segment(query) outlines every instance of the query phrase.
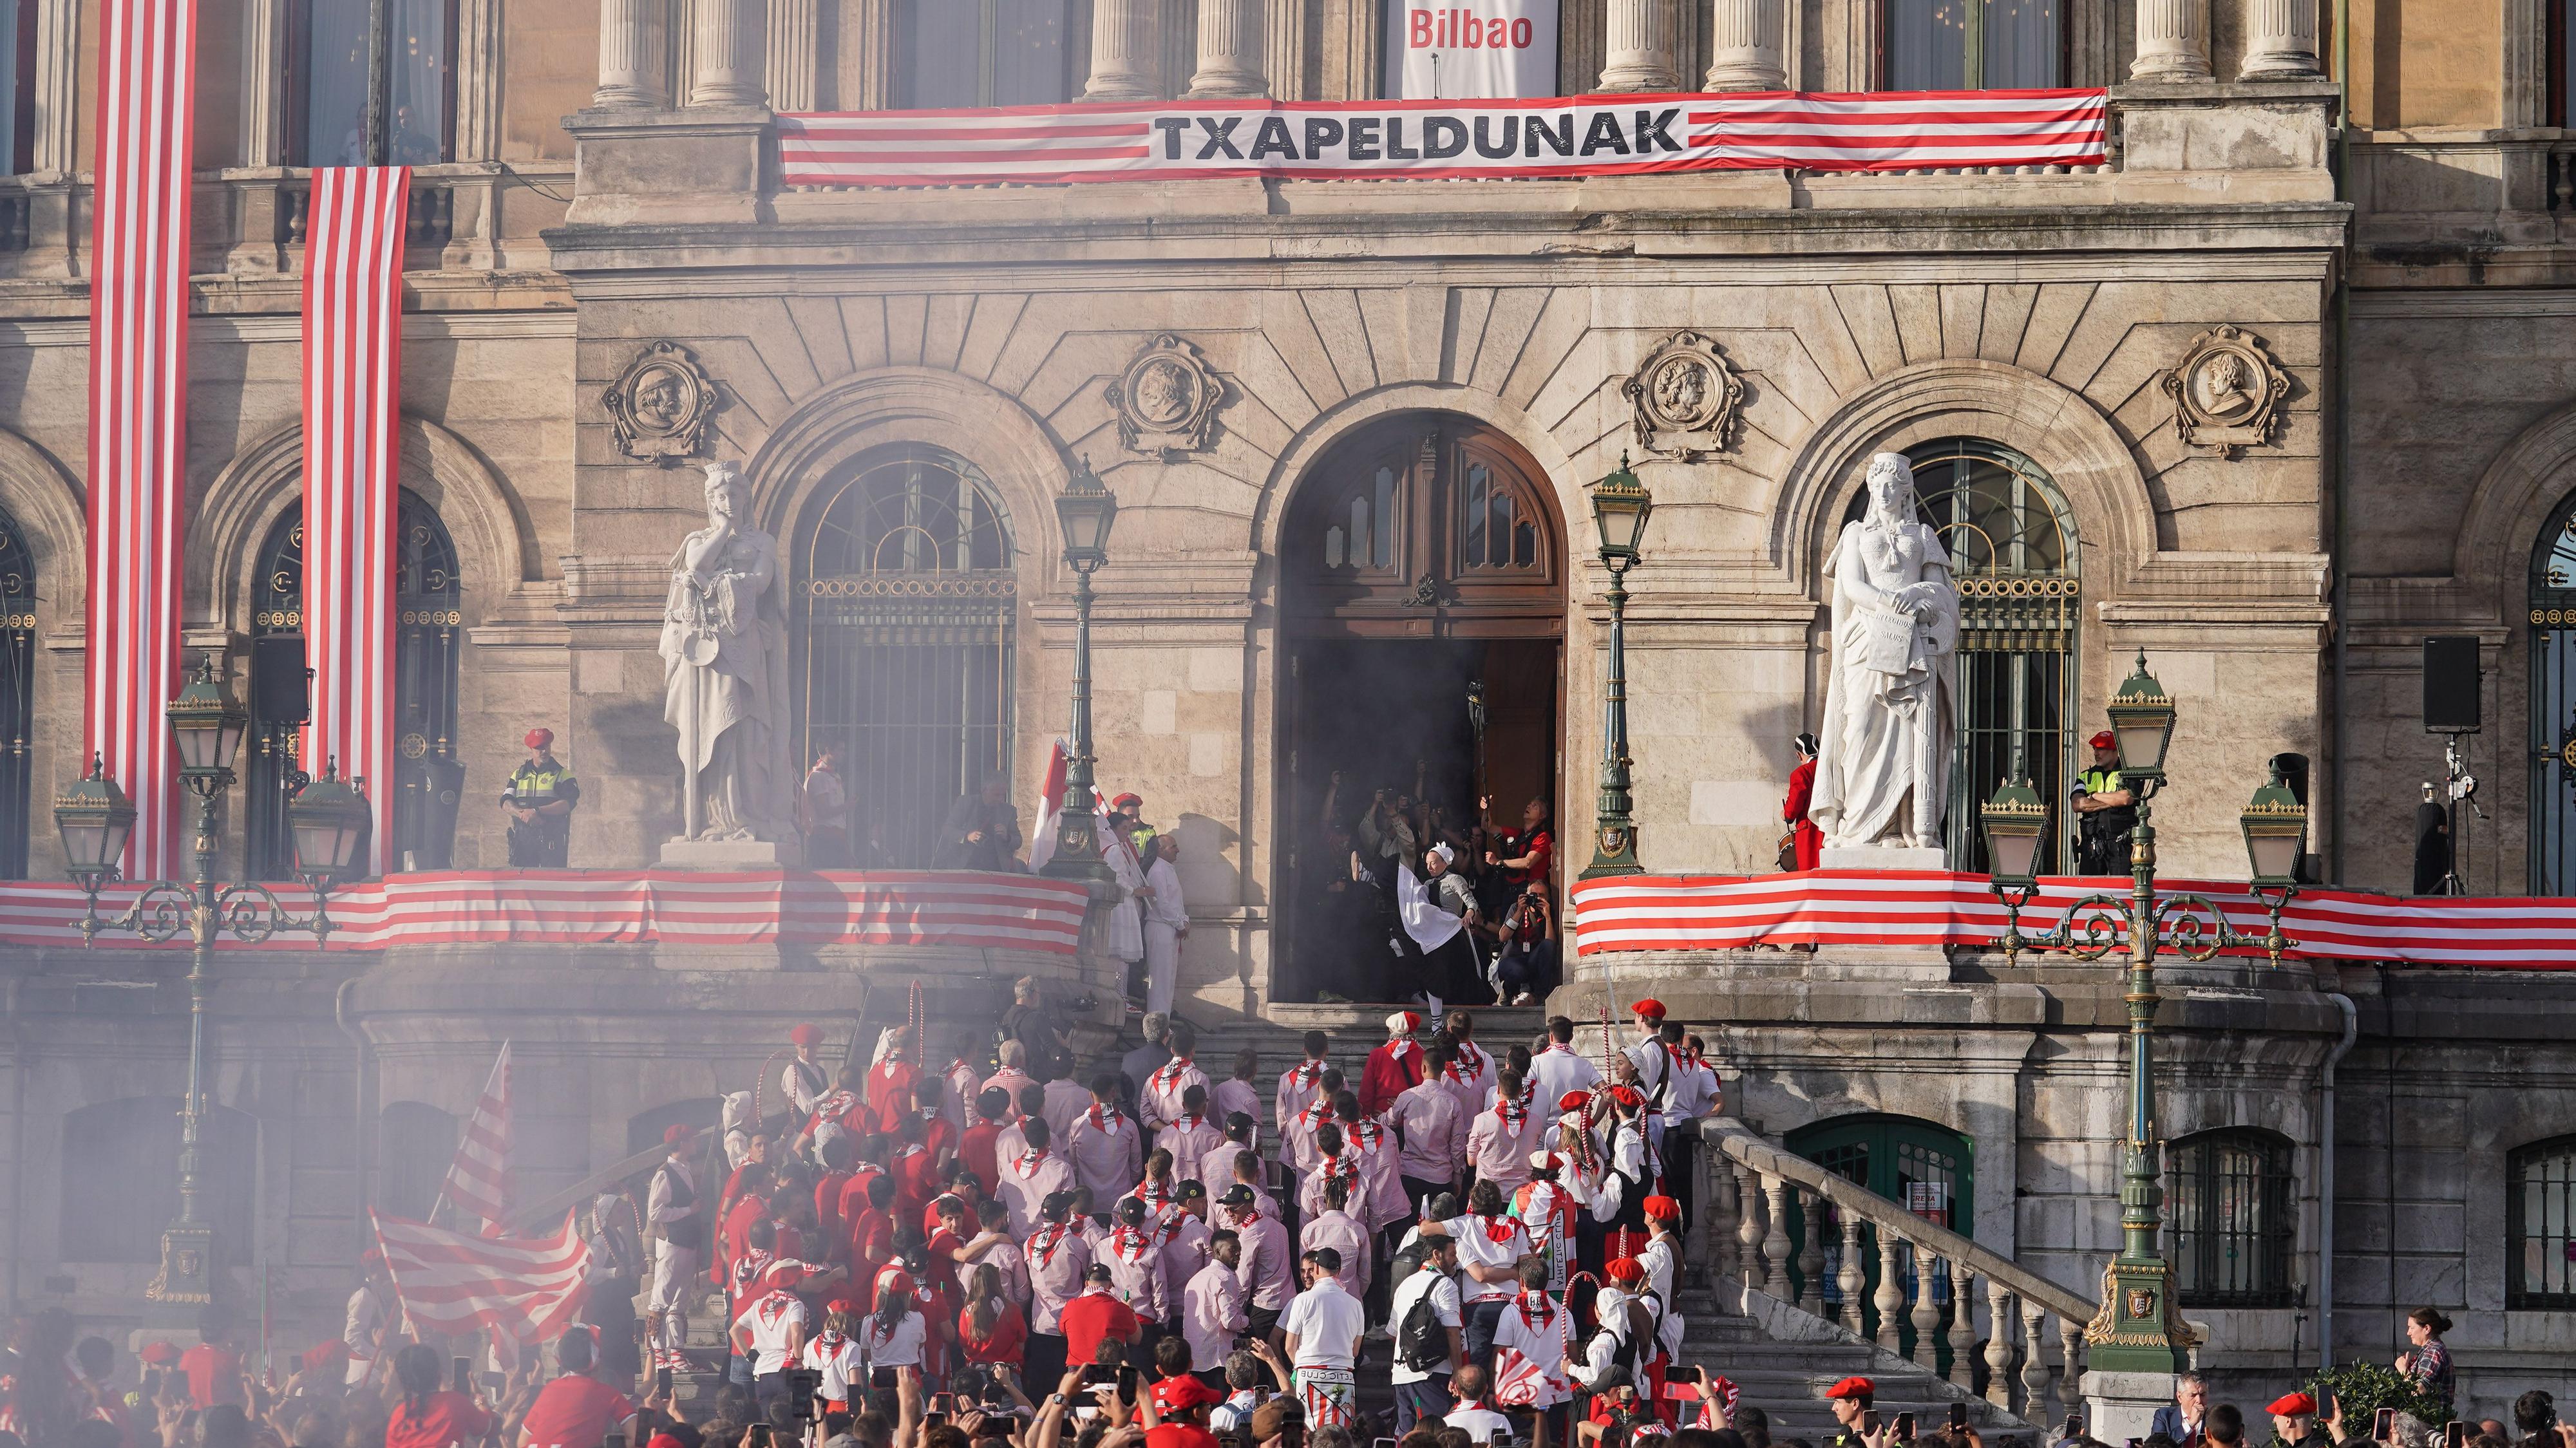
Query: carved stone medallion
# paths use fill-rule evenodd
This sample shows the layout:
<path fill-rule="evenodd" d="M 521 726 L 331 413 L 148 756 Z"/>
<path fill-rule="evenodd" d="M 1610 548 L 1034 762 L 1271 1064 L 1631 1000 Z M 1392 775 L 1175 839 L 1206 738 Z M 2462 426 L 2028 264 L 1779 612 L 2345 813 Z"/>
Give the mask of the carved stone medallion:
<path fill-rule="evenodd" d="M 1206 448 L 1215 411 L 1224 398 L 1224 380 L 1204 359 L 1196 346 L 1172 333 L 1157 335 L 1108 386 L 1105 396 L 1116 413 L 1123 444 L 1131 451 L 1167 460 Z"/>
<path fill-rule="evenodd" d="M 715 388 L 689 350 L 667 340 L 654 342 L 637 355 L 603 393 L 603 404 L 610 417 L 620 452 L 628 457 L 670 467 L 697 454 L 715 402 Z"/>
<path fill-rule="evenodd" d="M 2259 337 L 2224 324 L 2197 337 L 2181 363 L 2163 378 L 2162 387 L 2175 402 L 2177 432 L 2187 444 L 2233 459 L 2246 447 L 2268 444 L 2283 414 L 2281 405 L 2291 386 L 2290 375 L 2271 358 Z"/>
<path fill-rule="evenodd" d="M 1686 330 L 1668 337 L 1622 385 L 1622 392 L 1632 405 L 1636 445 L 1646 453 L 1679 461 L 1696 461 L 1726 450 L 1741 407 L 1743 383 L 1712 340 Z"/>

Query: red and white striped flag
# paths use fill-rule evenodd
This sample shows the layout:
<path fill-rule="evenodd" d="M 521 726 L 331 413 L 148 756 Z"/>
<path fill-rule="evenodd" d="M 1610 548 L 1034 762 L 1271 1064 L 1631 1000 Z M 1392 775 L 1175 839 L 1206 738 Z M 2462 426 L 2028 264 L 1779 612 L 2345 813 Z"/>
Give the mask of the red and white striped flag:
<path fill-rule="evenodd" d="M 500 1232 L 512 1200 L 511 1180 L 512 1114 L 510 1083 L 510 1043 L 505 1040 L 482 1094 L 461 1136 L 441 1195 L 458 1209 L 460 1222 L 480 1217 L 487 1235 Z"/>
<path fill-rule="evenodd" d="M 367 856 L 381 874 L 400 863 L 389 858 L 396 706 L 396 619 L 402 245 L 406 226 L 408 168 L 317 168 L 312 175 L 303 318 L 304 520 L 304 627 L 314 679 L 302 764 L 317 776 L 334 759 L 343 778 L 366 780 L 375 806 L 373 846 Z"/>
<path fill-rule="evenodd" d="M 173 878 L 179 871 L 183 798 L 164 710 L 180 683 L 178 648 L 186 462 L 187 360 L 196 0 L 120 0 L 100 8 L 98 110 L 92 252 L 90 427 L 87 486 L 88 557 L 86 739 L 138 810 L 127 867 L 132 878 Z"/>
<path fill-rule="evenodd" d="M 525 1344 L 550 1340 L 570 1324 L 585 1300 L 590 1251 L 569 1210 L 558 1233 L 550 1239 L 479 1237 L 371 1211 L 378 1241 L 402 1307 L 417 1332 L 460 1334 L 487 1327 L 500 1337 Z"/>
<path fill-rule="evenodd" d="M 1032 873 L 1043 870 L 1055 852 L 1056 837 L 1061 820 L 1069 753 L 1065 741 L 1058 739 L 1054 744 L 1037 811 L 1037 828 L 1028 848 L 1028 865 Z"/>

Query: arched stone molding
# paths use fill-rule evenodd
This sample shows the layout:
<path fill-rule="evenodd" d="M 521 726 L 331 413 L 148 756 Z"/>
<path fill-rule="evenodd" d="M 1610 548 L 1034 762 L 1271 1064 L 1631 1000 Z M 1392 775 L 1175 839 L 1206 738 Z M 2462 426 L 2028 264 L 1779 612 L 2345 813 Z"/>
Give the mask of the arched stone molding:
<path fill-rule="evenodd" d="M 541 578 L 533 525 L 515 494 L 473 447 L 451 429 L 408 415 L 401 422 L 400 482 L 436 509 L 457 547 L 469 615 L 489 617 L 515 588 Z M 236 454 L 210 484 L 192 522 L 187 595 L 200 614 L 231 626 L 247 618 L 256 552 L 280 516 L 300 502 L 304 439 L 299 421 L 269 432 Z"/>
<path fill-rule="evenodd" d="M 1782 475 L 1772 506 L 1771 562 L 1801 588 L 1809 588 L 1843 509 L 1860 486 L 1868 455 L 1948 436 L 1975 436 L 2010 447 L 2043 468 L 2074 510 L 2080 547 L 2105 549 L 2115 578 L 2130 578 L 2157 549 L 2156 521 L 2146 482 L 2121 435 L 2088 400 L 2041 375 L 1991 360 L 1949 359 L 1920 363 L 1890 374 L 1838 407 L 1799 443 Z"/>
<path fill-rule="evenodd" d="M 1287 502 L 1294 487 L 1334 445 L 1372 421 L 1398 413 L 1432 411 L 1455 413 L 1490 426 L 1519 446 L 1546 476 L 1556 509 L 1558 532 L 1567 546 L 1569 583 L 1584 575 L 1583 562 L 1597 553 L 1580 530 L 1590 514 L 1575 461 L 1551 431 L 1530 414 L 1491 393 L 1452 384 L 1407 383 L 1353 396 L 1313 417 L 1280 453 L 1263 485 L 1261 501 L 1254 515 L 1252 547 L 1274 563 L 1279 554 Z"/>
<path fill-rule="evenodd" d="M 36 566 L 40 629 L 50 632 L 80 627 L 85 623 L 87 588 L 86 510 L 84 493 L 76 477 L 46 450 L 13 431 L 0 428 L 0 504 L 17 523 Z"/>
<path fill-rule="evenodd" d="M 2507 620 L 2519 619 L 2524 610 L 2531 555 L 2541 526 L 2576 484 L 2576 404 L 2571 404 L 2523 430 L 2492 460 L 2470 493 L 2455 544 L 2452 582 L 2465 593 L 2464 604 L 2482 613 L 2492 606 Z"/>
<path fill-rule="evenodd" d="M 823 481 L 848 460 L 884 446 L 906 444 L 938 446 L 974 464 L 996 488 L 1022 572 L 1033 562 L 1050 581 L 1061 568 L 1062 549 L 1051 501 L 1072 476 L 1073 463 L 1046 428 L 1018 399 L 958 374 L 928 368 L 892 367 L 855 374 L 809 396 L 770 434 L 745 466 L 753 485 L 753 516 L 793 552 L 797 521 Z"/>

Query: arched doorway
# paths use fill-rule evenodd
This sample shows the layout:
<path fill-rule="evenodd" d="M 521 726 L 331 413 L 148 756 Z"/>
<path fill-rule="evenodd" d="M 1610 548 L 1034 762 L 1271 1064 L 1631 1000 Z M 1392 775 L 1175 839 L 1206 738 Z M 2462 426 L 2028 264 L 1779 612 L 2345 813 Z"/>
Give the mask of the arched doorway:
<path fill-rule="evenodd" d="M 2531 717 L 2530 892 L 2540 896 L 2576 896 L 2576 493 L 2559 505 L 2534 544 L 2528 599 Z"/>
<path fill-rule="evenodd" d="M 1920 444 L 1905 453 L 1914 467 L 1919 519 L 1936 531 L 1948 553 L 1961 602 L 1956 695 L 1959 712 L 1945 834 L 1948 857 L 1963 871 L 1987 869 L 1976 809 L 2019 764 L 2042 799 L 2060 812 L 2049 832 L 2052 871 L 2073 868 L 2073 828 L 2063 813 L 2064 779 L 2073 762 L 2079 582 L 2072 512 L 2046 472 L 2020 453 L 1983 439 L 1955 437 Z M 1868 505 L 1866 491 L 1854 495 L 1845 521 L 1859 521 Z"/>
<path fill-rule="evenodd" d="M 1820 1121 L 1787 1133 L 1784 1143 L 1791 1151 L 1931 1222 L 1974 1239 L 1973 1142 L 1967 1137 L 1931 1121 L 1889 1114 L 1865 1113 Z M 1874 1300 L 1883 1262 L 1875 1227 L 1859 1224 L 1858 1248 L 1865 1281 L 1857 1302 L 1845 1301 L 1837 1280 L 1849 1237 L 1839 1213 L 1828 1203 L 1823 1210 L 1820 1244 L 1825 1254 L 1820 1287 L 1827 1311 L 1849 1329 L 1874 1339 L 1880 1322 Z M 1930 1261 L 1930 1295 L 1940 1310 L 1939 1372 L 1949 1372 L 1948 1328 L 1954 1307 L 1947 1263 L 1936 1258 Z M 1908 1303 L 1916 1299 L 1921 1268 L 1910 1244 L 1898 1243 L 1897 1263 Z M 1804 1204 L 1793 1198 L 1787 1216 L 1792 1245 L 1792 1268 L 1805 1245 L 1809 1219 Z M 1899 1325 L 1900 1353 L 1912 1356 L 1916 1333 L 1910 1317 Z M 1793 1281 L 1793 1292 L 1803 1293 L 1803 1280 Z"/>
<path fill-rule="evenodd" d="M 989 776 L 1008 776 L 1011 756 L 1016 578 L 1010 526 L 992 484 L 973 463 L 940 449 L 906 445 L 864 454 L 818 487 L 798 529 L 795 631 L 801 643 L 800 763 L 809 764 L 827 747 L 838 748 L 847 812 L 842 821 L 816 820 L 818 834 L 836 822 L 846 829 L 849 859 L 816 858 L 816 865 L 929 867 L 947 815 Z"/>
<path fill-rule="evenodd" d="M 1516 827 L 1528 800 L 1560 806 L 1562 669 L 1566 579 L 1564 530 L 1543 472 L 1516 444 L 1482 423 L 1454 414 L 1410 413 L 1375 422 L 1332 448 L 1300 479 L 1289 502 L 1280 548 L 1285 666 L 1279 713 L 1282 890 L 1275 997 L 1393 1000 L 1410 992 L 1390 946 L 1392 868 L 1354 879 L 1352 843 L 1382 790 L 1420 807 L 1423 825 L 1466 837 L 1486 796 L 1493 816 Z"/>

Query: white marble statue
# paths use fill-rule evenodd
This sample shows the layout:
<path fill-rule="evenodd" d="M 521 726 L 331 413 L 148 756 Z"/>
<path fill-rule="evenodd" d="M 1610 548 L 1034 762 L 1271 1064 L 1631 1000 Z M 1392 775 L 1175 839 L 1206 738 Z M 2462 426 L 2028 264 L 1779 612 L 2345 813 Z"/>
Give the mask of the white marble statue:
<path fill-rule="evenodd" d="M 785 581 L 776 539 L 748 521 L 749 483 L 737 466 L 718 461 L 705 467 L 708 526 L 689 535 L 675 557 L 658 651 L 665 664 L 666 720 L 678 729 L 684 788 L 684 840 L 778 842 L 789 838 L 791 816 L 787 804 L 787 626 Z"/>
<path fill-rule="evenodd" d="M 1873 454 L 1865 476 L 1869 502 L 1864 519 L 1846 524 L 1823 570 L 1832 585 L 1832 647 L 1811 817 L 1823 832 L 1825 847 L 1940 847 L 1956 718 L 1953 664 L 1959 625 L 1959 602 L 1946 553 L 1933 529 L 1919 522 L 1910 463 L 1901 453 Z"/>

